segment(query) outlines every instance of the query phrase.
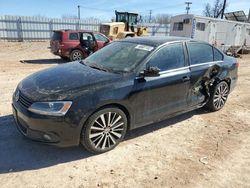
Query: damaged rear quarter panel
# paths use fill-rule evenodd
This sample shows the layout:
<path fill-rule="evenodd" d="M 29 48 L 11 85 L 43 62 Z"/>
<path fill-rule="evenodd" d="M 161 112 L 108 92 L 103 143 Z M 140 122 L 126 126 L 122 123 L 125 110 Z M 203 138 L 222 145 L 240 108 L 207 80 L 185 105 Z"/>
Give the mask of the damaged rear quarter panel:
<path fill-rule="evenodd" d="M 234 67 L 233 62 L 221 61 L 217 61 L 215 62 L 211 62 L 193 66 L 191 66 L 191 73 L 192 71 L 191 80 L 191 89 L 190 89 L 188 102 L 189 106 L 194 106 L 199 104 L 200 103 L 206 103 L 207 100 L 210 94 L 209 93 L 209 87 L 223 80 L 230 82 L 232 78 L 233 74 L 231 71 L 234 71 Z"/>

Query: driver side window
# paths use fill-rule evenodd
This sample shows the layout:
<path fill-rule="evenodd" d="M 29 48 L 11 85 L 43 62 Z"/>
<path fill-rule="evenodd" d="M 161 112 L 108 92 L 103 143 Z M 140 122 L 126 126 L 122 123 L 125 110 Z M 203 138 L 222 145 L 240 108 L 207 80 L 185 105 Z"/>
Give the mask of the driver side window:
<path fill-rule="evenodd" d="M 152 67 L 156 67 L 160 69 L 160 71 L 165 71 L 173 69 L 180 68 L 185 66 L 185 59 L 183 45 L 182 43 L 178 43 L 174 44 L 171 44 L 166 46 L 162 48 L 152 56 L 147 65 L 148 66 Z"/>

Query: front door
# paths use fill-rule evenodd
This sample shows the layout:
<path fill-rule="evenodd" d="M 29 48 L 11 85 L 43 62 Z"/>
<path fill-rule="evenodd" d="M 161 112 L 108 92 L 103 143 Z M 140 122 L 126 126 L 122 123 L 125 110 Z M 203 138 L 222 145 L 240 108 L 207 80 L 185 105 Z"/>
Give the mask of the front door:
<path fill-rule="evenodd" d="M 134 115 L 138 125 L 157 121 L 167 116 L 183 110 L 187 107 L 187 95 L 189 87 L 189 82 L 190 72 L 189 68 L 186 64 L 184 50 L 182 43 L 174 43 L 163 47 L 153 55 L 147 63 L 145 67 L 157 67 L 161 70 L 158 76 L 140 78 L 135 80 L 136 90 L 136 97 L 134 101 L 134 105 L 139 108 L 137 109 Z"/>
<path fill-rule="evenodd" d="M 88 32 L 82 32 L 80 35 L 80 44 L 84 51 L 85 51 L 89 54 L 90 54 L 96 51 L 97 49 L 98 51 L 98 47 L 97 42 L 93 34 Z"/>
<path fill-rule="evenodd" d="M 97 42 L 98 49 L 100 49 L 109 43 L 109 39 L 108 39 L 104 36 L 102 34 L 96 33 L 94 35 Z"/>

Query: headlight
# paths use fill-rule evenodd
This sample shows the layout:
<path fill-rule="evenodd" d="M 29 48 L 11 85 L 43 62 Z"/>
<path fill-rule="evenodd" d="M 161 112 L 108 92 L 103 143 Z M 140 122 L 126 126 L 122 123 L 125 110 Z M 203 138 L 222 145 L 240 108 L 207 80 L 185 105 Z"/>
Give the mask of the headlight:
<path fill-rule="evenodd" d="M 30 111 L 39 114 L 44 115 L 61 116 L 65 115 L 71 106 L 72 102 L 70 101 L 59 101 L 55 102 L 36 102 L 31 105 L 28 109 Z"/>

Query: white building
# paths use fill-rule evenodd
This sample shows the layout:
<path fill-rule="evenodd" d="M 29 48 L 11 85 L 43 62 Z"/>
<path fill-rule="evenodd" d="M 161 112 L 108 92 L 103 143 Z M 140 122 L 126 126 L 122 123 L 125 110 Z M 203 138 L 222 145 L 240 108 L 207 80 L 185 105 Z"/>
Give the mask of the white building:
<path fill-rule="evenodd" d="M 199 40 L 205 41 L 211 44 L 224 49 L 225 50 L 232 46 L 235 47 L 250 46 L 250 23 L 233 21 L 207 17 L 197 16 L 190 14 L 183 14 L 185 15 L 180 15 L 172 17 L 171 20 L 170 36 L 175 36 L 190 37 Z"/>

